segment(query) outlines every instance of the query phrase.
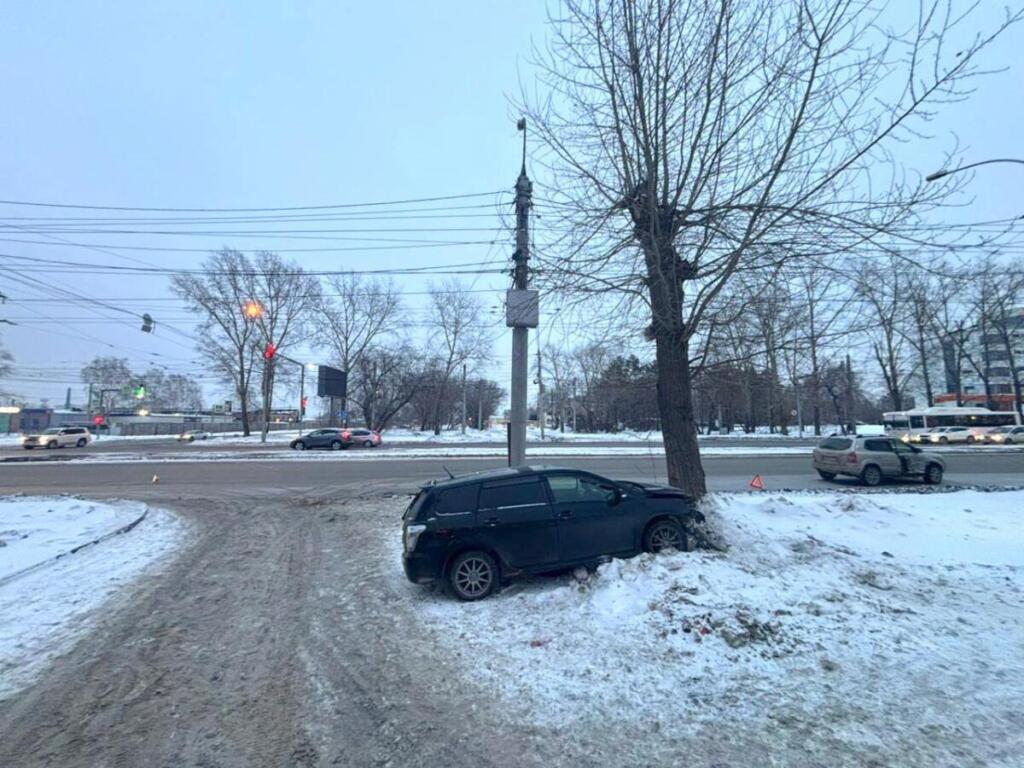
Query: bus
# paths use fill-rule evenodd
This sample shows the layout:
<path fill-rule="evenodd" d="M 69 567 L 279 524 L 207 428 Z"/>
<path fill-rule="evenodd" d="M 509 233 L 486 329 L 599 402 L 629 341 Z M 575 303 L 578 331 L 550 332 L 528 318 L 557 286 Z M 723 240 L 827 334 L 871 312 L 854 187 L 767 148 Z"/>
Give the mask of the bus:
<path fill-rule="evenodd" d="M 965 426 L 971 429 L 971 438 L 978 439 L 989 430 L 996 427 L 1021 424 L 1020 415 L 1015 411 L 994 411 L 981 407 L 931 406 L 933 407 L 883 413 L 883 423 L 887 435 L 907 441 L 918 442 L 921 435 L 933 428 L 951 426 Z"/>

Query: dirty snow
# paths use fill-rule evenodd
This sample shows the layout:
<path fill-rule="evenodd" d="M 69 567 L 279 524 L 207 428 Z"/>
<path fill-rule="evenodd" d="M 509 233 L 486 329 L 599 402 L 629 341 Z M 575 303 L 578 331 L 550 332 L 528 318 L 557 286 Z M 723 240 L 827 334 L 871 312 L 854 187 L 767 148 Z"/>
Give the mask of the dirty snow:
<path fill-rule="evenodd" d="M 66 497 L 1 497 L 0 508 L 0 578 L 45 560 L 50 563 L 0 585 L 0 699 L 27 685 L 44 666 L 70 649 L 76 638 L 93 624 L 108 600 L 126 591 L 130 583 L 152 564 L 171 552 L 184 536 L 185 526 L 178 518 L 163 510 L 150 509 L 146 519 L 130 531 L 53 561 L 56 556 L 138 519 L 147 508 L 139 502 L 96 502 Z"/>
<path fill-rule="evenodd" d="M 1009 765 L 1024 765 L 1024 525 L 1024 491 L 996 492 L 961 491 L 948 493 L 718 495 L 705 503 L 710 523 L 730 545 L 727 553 L 707 551 L 612 561 L 593 573 L 515 582 L 500 594 L 478 604 L 460 604 L 427 588 L 403 587 L 424 625 L 461 659 L 466 673 L 501 697 L 519 719 L 542 726 L 592 730 L 623 722 L 660 740 L 698 738 L 760 745 L 763 764 Z"/>

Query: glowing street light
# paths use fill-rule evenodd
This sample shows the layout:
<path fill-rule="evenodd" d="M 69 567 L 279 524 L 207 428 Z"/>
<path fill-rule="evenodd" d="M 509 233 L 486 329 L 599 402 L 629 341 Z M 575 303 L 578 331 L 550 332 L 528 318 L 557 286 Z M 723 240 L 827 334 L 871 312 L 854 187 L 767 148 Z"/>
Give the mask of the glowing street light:
<path fill-rule="evenodd" d="M 247 301 L 243 307 L 243 313 L 246 318 L 250 320 L 255 320 L 262 316 L 264 311 L 262 305 L 257 301 L 251 299 Z"/>

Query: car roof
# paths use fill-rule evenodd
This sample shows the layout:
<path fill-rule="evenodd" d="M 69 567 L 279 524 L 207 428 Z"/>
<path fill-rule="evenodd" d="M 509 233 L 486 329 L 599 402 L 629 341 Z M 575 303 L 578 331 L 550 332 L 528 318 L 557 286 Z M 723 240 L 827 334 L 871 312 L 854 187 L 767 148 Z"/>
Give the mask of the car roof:
<path fill-rule="evenodd" d="M 558 470 L 563 471 L 581 472 L 583 471 L 569 467 L 542 465 L 532 465 L 513 468 L 503 468 L 478 472 L 443 480 L 434 481 L 420 485 L 422 489 L 444 489 L 479 482 L 505 479 L 523 476 L 529 476 Z"/>

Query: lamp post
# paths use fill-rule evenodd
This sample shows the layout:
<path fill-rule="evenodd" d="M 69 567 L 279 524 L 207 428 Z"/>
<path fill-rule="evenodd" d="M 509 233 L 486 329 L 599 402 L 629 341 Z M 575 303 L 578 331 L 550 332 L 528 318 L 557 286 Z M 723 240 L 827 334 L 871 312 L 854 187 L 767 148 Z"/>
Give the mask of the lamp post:
<path fill-rule="evenodd" d="M 949 175 L 974 168 L 979 166 L 991 164 L 1002 164 L 1007 163 L 1024 165 L 1024 160 L 1020 159 L 1006 158 L 998 158 L 977 162 L 951 169 L 946 169 L 937 171 L 930 174 L 925 177 L 926 182 L 931 182 Z"/>

